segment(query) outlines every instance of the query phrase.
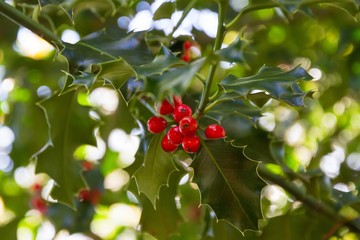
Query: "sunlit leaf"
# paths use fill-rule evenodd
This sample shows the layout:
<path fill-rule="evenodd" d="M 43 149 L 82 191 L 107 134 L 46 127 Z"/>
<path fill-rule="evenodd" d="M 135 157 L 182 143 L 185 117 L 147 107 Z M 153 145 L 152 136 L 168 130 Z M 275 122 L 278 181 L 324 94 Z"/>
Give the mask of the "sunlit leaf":
<path fill-rule="evenodd" d="M 36 154 L 37 160 L 36 173 L 45 173 L 55 180 L 56 184 L 52 192 L 52 197 L 67 205 L 74 207 L 74 193 L 85 186 L 78 163 L 74 158 L 74 152 L 77 147 L 85 144 L 96 145 L 93 133 L 96 123 L 89 116 L 89 108 L 81 106 L 77 103 L 77 92 L 75 91 L 59 96 L 54 96 L 40 103 L 40 105 L 43 109 L 49 123 L 50 133 L 50 137 L 49 142 L 45 145 L 43 149 Z"/>
<path fill-rule="evenodd" d="M 198 185 L 201 192 L 202 199 L 201 200 L 202 204 L 208 204 L 214 211 L 218 219 L 222 219 L 237 227 L 240 231 L 244 231 L 248 229 L 258 230 L 258 220 L 262 218 L 260 203 L 260 193 L 265 184 L 257 174 L 257 162 L 247 159 L 243 153 L 243 148 L 231 146 L 231 143 L 227 143 L 221 140 L 203 142 L 202 148 L 195 158 L 191 166 L 194 168 L 194 180 Z"/>
<path fill-rule="evenodd" d="M 156 206 L 156 199 L 159 197 L 160 187 L 168 185 L 169 178 L 172 172 L 176 171 L 173 161 L 173 157 L 171 153 L 166 152 L 162 149 L 161 144 L 163 134 L 157 134 L 152 138 L 145 156 L 145 160 L 143 166 L 136 172 L 134 176 L 138 186 L 139 192 L 144 193 L 146 197 L 150 200 L 154 207 Z"/>
<path fill-rule="evenodd" d="M 231 94 L 234 93 L 238 94 L 239 97 L 245 97 L 250 94 L 252 90 L 256 90 L 265 91 L 269 96 L 278 100 L 283 101 L 293 106 L 303 106 L 305 96 L 309 93 L 302 92 L 297 83 L 301 80 L 309 80 L 313 79 L 303 68 L 297 67 L 287 72 L 285 72 L 279 68 L 263 66 L 257 74 L 249 77 L 240 78 L 230 75 L 223 80 L 220 84 L 226 91 L 226 92 Z"/>

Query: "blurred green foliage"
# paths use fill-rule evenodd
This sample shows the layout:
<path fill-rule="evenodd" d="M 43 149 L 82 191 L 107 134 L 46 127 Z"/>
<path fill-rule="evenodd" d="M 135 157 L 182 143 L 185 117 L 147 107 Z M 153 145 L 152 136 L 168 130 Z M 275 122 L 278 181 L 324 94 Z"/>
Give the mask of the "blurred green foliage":
<path fill-rule="evenodd" d="M 169 18 L 173 10 L 186 10 L 188 6 L 199 11 L 217 11 L 217 2 L 228 5 L 225 24 L 240 16 L 226 31 L 223 43 L 230 46 L 212 54 L 213 38 L 197 28 L 192 28 L 193 37 L 186 34 L 174 37 L 158 29 L 129 33 L 119 27 L 119 17 L 134 18 L 138 12 L 148 8 L 153 1 L 40 0 L 36 1 L 13 1 L 17 10 L 53 32 L 60 37 L 67 30 L 77 31 L 80 41 L 75 44 L 65 43 L 63 48 L 25 56 L 18 37 L 20 27 L 0 14 L 0 129 L 10 128 L 16 139 L 8 146 L 0 149 L 0 233 L 8 239 L 40 239 L 46 226 L 54 237 L 81 232 L 94 239 L 181 239 L 360 239 L 360 233 L 348 227 L 347 222 L 323 216 L 287 191 L 258 174 L 255 163 L 242 156 L 264 163 L 271 172 L 282 176 L 303 192 L 326 205 L 356 225 L 360 215 L 359 179 L 360 163 L 360 47 L 359 2 L 354 0 L 334 1 L 259 1 L 189 1 L 179 0 L 166 3 L 155 13 L 156 19 Z M 310 74 L 315 80 L 298 83 L 307 96 L 304 100 L 305 107 L 291 107 L 285 103 L 271 98 L 274 93 L 290 91 L 282 88 L 272 89 L 281 79 L 263 89 L 268 79 L 258 85 L 252 84 L 241 101 L 225 102 L 211 109 L 200 121 L 201 126 L 221 121 L 234 145 L 244 147 L 222 152 L 229 146 L 215 142 L 205 143 L 209 150 L 204 150 L 192 160 L 190 156 L 183 153 L 164 157 L 152 146 L 161 136 L 153 138 L 143 129 L 147 119 L 157 110 L 153 106 L 165 97 L 180 94 L 185 102 L 194 108 L 200 99 L 204 79 L 212 63 L 222 60 L 233 63 L 225 67 L 220 63 L 214 75 L 214 83 L 210 92 L 216 96 L 217 82 L 226 86 L 226 78 L 238 81 L 257 75 L 262 66 L 279 67 L 287 72 L 299 66 Z M 208 184 L 214 175 L 221 179 L 217 184 L 228 184 L 227 192 L 241 193 L 244 198 L 217 199 L 218 188 L 212 189 Z M 114 110 L 109 111 L 91 101 L 91 95 L 97 88 L 115 94 L 115 98 L 106 98 L 104 91 L 99 96 L 109 102 L 119 102 Z M 198 46 L 194 61 L 189 64 L 180 60 L 183 40 L 193 39 Z M 250 214 L 251 224 L 240 221 L 235 224 L 230 221 L 244 216 L 239 211 L 227 212 L 230 208 L 215 205 L 223 202 L 244 201 L 235 205 Z M 231 158 L 234 154 L 247 163 L 213 166 L 205 161 L 209 159 Z M 82 187 L 99 191 L 99 200 L 85 201 L 76 196 Z M 89 161 L 87 151 L 96 141 L 101 156 Z M 123 149 L 129 148 L 131 142 L 139 143 L 139 147 L 128 156 Z M 77 207 L 77 211 L 52 201 L 49 196 Z M 110 139 L 116 134 L 126 140 L 112 146 Z M 238 175 L 246 164 L 252 165 L 247 175 Z M 0 144 L 10 139 L 9 135 L 0 135 Z M 251 90 L 259 89 L 267 92 L 250 95 Z M 46 100 L 51 95 L 61 93 L 66 93 L 60 97 Z M 229 90 L 244 90 L 240 83 Z M 289 94 L 304 94 L 297 88 Z M 127 135 L 135 130 L 139 133 L 136 137 Z M 234 95 L 228 94 L 219 97 L 233 99 Z M 41 212 L 41 204 L 45 204 L 47 211 Z M 214 209 L 224 220 L 218 221 Z M 240 232 L 248 228 L 260 230 Z M 58 146 L 69 151 L 55 150 Z M 41 190 L 36 189 L 36 184 L 41 184 Z"/>

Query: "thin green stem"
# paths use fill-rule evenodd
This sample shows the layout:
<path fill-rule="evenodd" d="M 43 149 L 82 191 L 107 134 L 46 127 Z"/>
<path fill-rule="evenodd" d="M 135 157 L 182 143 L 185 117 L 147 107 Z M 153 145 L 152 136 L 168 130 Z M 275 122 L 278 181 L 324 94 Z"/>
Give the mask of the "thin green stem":
<path fill-rule="evenodd" d="M 305 204 L 308 207 L 317 212 L 338 222 L 340 222 L 352 229 L 353 231 L 360 232 L 360 224 L 353 219 L 349 219 L 339 213 L 332 207 L 325 203 L 320 201 L 311 195 L 306 192 L 301 190 L 300 188 L 290 181 L 284 177 L 279 175 L 275 174 L 268 169 L 267 169 L 265 164 L 260 164 L 258 168 L 258 172 L 260 176 L 264 179 L 280 186 L 285 190 L 292 195 L 298 200 Z"/>
<path fill-rule="evenodd" d="M 199 105 L 196 111 L 194 116 L 195 118 L 199 118 L 203 113 L 209 101 L 209 96 L 214 77 L 217 68 L 218 62 L 214 63 L 210 66 L 209 73 L 206 79 L 204 88 L 203 89 Z M 213 52 L 214 52 L 220 49 L 221 47 L 225 31 L 224 26 L 225 12 L 227 5 L 227 1 L 223 1 L 223 3 L 219 2 L 218 7 L 219 5 L 218 22 L 217 32 L 216 36 L 215 41 L 213 48 Z"/>
<path fill-rule="evenodd" d="M 0 14 L 1 14 L 10 20 L 14 22 L 27 28 L 57 48 L 62 48 L 63 44 L 60 38 L 48 29 L 39 23 L 35 21 L 29 17 L 25 15 L 13 7 L 3 1 L 0 1 Z"/>

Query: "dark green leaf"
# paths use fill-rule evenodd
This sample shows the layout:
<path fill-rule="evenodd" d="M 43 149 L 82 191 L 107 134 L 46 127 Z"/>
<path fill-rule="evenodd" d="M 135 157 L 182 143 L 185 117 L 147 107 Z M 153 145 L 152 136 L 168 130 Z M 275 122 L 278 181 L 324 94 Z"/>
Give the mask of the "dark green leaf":
<path fill-rule="evenodd" d="M 218 52 L 217 50 L 217 54 L 219 54 L 221 58 L 221 60 L 233 63 L 240 63 L 244 62 L 244 57 L 243 53 L 244 49 L 246 46 L 246 42 L 243 41 L 238 37 L 234 42 L 227 47 L 219 50 Z"/>
<path fill-rule="evenodd" d="M 95 74 L 90 73 L 86 72 L 80 72 L 80 74 L 78 75 L 74 75 L 65 72 L 65 73 L 67 76 L 67 77 L 72 79 L 72 83 L 68 78 L 66 86 L 68 85 L 70 88 L 71 90 L 71 86 L 84 86 L 88 89 L 90 89 L 94 83 L 96 79 Z M 66 87 L 65 91 L 69 91 L 68 87 L 67 89 Z"/>
<path fill-rule="evenodd" d="M 303 68 L 297 67 L 287 72 L 285 72 L 279 68 L 263 66 L 258 73 L 252 76 L 243 78 L 238 78 L 233 75 L 231 75 L 224 79 L 220 84 L 226 91 L 225 96 L 227 92 L 228 93 L 232 94 L 235 92 L 240 97 L 245 97 L 250 94 L 252 90 L 265 91 L 269 96 L 278 100 L 283 101 L 293 106 L 304 106 L 304 97 L 309 93 L 302 92 L 297 83 L 301 80 L 309 80 L 313 79 Z"/>
<path fill-rule="evenodd" d="M 184 62 L 182 61 L 173 54 L 169 49 L 164 46 L 161 46 L 161 48 L 155 59 L 150 63 L 141 66 L 137 68 L 136 69 L 137 72 L 142 75 L 147 76 L 159 74 L 162 74 L 170 68 L 176 65 L 184 64 Z"/>
<path fill-rule="evenodd" d="M 162 96 L 165 92 L 173 90 L 181 95 L 185 93 L 189 87 L 193 79 L 196 75 L 204 63 L 205 59 L 200 59 L 196 61 L 186 65 L 174 69 L 170 69 L 160 76 L 153 77 L 148 79 L 148 83 L 146 87 L 148 91 L 153 92 L 157 96 Z"/>
<path fill-rule="evenodd" d="M 89 116 L 89 108 L 81 106 L 77 103 L 77 92 L 73 91 L 59 96 L 54 96 L 40 103 L 40 105 L 43 109 L 49 123 L 50 138 L 47 144 L 39 152 L 34 155 L 37 159 L 36 173 L 45 173 L 55 180 L 56 184 L 52 191 L 52 197 L 65 204 L 74 207 L 74 193 L 85 186 L 78 163 L 74 158 L 74 151 L 81 145 L 87 144 L 96 145 L 93 133 L 96 123 Z"/>
<path fill-rule="evenodd" d="M 180 172 L 174 172 L 169 178 L 169 187 L 162 187 L 159 193 L 159 199 L 156 203 L 156 210 L 154 207 L 153 203 L 146 199 L 142 199 L 142 207 L 143 209 L 140 222 L 142 226 L 142 230 L 149 233 L 154 236 L 159 240 L 168 240 L 169 236 L 177 232 L 178 226 L 182 221 L 181 217 L 176 206 L 175 200 L 177 187 L 180 177 Z"/>
<path fill-rule="evenodd" d="M 173 162 L 173 158 L 172 154 L 164 151 L 161 146 L 161 142 L 164 134 L 155 134 L 152 139 L 145 156 L 145 160 L 143 166 L 136 172 L 134 176 L 136 180 L 138 187 L 139 193 L 144 193 L 146 197 L 150 200 L 154 207 L 156 206 L 156 199 L 159 197 L 160 187 L 168 185 L 169 178 L 172 172 L 176 171 L 176 169 Z"/>
<path fill-rule="evenodd" d="M 8 223 L 4 225 L 0 226 L 0 232 L 1 238 L 6 239 L 17 239 L 17 236 L 18 224 L 21 219 L 20 217 L 16 217 Z"/>
<path fill-rule="evenodd" d="M 119 89 L 130 77 L 136 77 L 136 74 L 133 68 L 123 59 L 117 59 L 119 60 L 115 60 L 98 64 L 94 64 L 92 67 L 92 72 L 96 73 L 96 79 L 98 80 L 102 79 L 109 82 L 113 85 L 115 89 Z"/>
<path fill-rule="evenodd" d="M 222 121 L 222 120 L 230 115 L 242 115 L 247 118 L 251 120 L 254 123 L 256 123 L 258 119 L 262 116 L 260 109 L 257 107 L 252 105 L 245 100 L 239 99 L 234 99 L 232 98 L 227 101 L 223 101 L 218 104 L 205 114 L 208 116 L 217 120 Z"/>
<path fill-rule="evenodd" d="M 175 7 L 174 2 L 172 2 L 168 1 L 170 2 L 165 2 L 158 8 L 154 14 L 153 19 L 155 20 L 166 19 L 164 18 L 170 19 L 175 9 Z"/>
<path fill-rule="evenodd" d="M 265 184 L 257 174 L 257 162 L 247 159 L 243 153 L 244 148 L 235 147 L 230 143 L 225 142 L 222 140 L 217 140 L 213 141 L 205 141 L 200 151 L 196 156 L 191 166 L 194 168 L 194 181 L 198 184 L 202 197 L 202 204 L 208 204 L 214 211 L 218 219 L 222 219 L 237 227 L 240 231 L 244 231 L 248 229 L 258 230 L 258 220 L 262 218 L 260 203 L 260 199 L 261 191 Z"/>

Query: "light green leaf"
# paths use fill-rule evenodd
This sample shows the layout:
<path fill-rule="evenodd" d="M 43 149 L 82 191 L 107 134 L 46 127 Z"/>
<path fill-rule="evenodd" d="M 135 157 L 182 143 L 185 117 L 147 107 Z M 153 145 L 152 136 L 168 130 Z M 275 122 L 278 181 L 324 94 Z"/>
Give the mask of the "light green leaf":
<path fill-rule="evenodd" d="M 176 171 L 173 161 L 173 155 L 170 153 L 164 151 L 161 146 L 161 142 L 164 134 L 156 134 L 152 139 L 149 145 L 148 151 L 146 152 L 145 159 L 143 166 L 136 172 L 134 176 L 138 186 L 139 193 L 144 193 L 146 197 L 150 200 L 154 207 L 156 207 L 156 200 L 159 196 L 160 188 L 163 186 L 167 186 L 169 181 L 169 177 L 172 172 Z"/>
<path fill-rule="evenodd" d="M 236 227 L 242 232 L 249 229 L 258 230 L 258 220 L 262 218 L 260 203 L 260 199 L 261 191 L 265 184 L 260 178 L 257 173 L 257 169 L 258 163 L 246 158 L 243 153 L 244 148 L 236 147 L 222 140 L 216 140 L 214 141 L 207 141 L 203 142 L 201 150 L 196 156 L 191 166 L 194 168 L 194 182 L 198 184 L 202 197 L 201 204 L 208 204 L 214 211 L 218 219 L 223 219 Z"/>
<path fill-rule="evenodd" d="M 45 173 L 55 180 L 56 184 L 53 189 L 51 195 L 60 202 L 74 208 L 74 193 L 85 186 L 80 167 L 74 157 L 74 152 L 77 147 L 85 144 L 96 145 L 95 139 L 93 135 L 94 128 L 96 127 L 96 122 L 89 117 L 89 107 L 80 106 L 77 102 L 77 92 L 73 91 L 59 96 L 54 96 L 38 104 L 44 111 L 49 124 L 49 128 L 50 134 L 48 142 L 39 152 L 33 156 L 37 158 L 36 173 Z"/>
<path fill-rule="evenodd" d="M 313 79 L 303 68 L 297 67 L 287 72 L 285 72 L 279 68 L 263 66 L 255 75 L 243 78 L 239 78 L 233 75 L 230 75 L 223 80 L 220 84 L 226 91 L 225 96 L 227 93 L 232 94 L 236 93 L 240 97 L 245 97 L 250 94 L 252 90 L 262 91 L 269 95 L 269 97 L 274 98 L 280 101 L 283 101 L 293 106 L 303 106 L 305 97 L 308 93 L 303 91 L 299 88 L 298 83 L 301 80 L 309 80 Z"/>

